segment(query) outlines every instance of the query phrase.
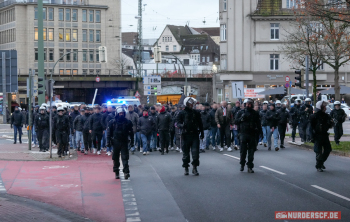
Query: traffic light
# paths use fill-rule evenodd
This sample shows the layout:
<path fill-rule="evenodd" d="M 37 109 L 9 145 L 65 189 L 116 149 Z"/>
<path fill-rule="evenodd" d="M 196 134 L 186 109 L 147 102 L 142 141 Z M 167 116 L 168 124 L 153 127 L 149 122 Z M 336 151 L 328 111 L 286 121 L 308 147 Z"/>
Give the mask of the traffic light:
<path fill-rule="evenodd" d="M 181 94 L 184 94 L 185 92 L 185 86 L 181 86 Z"/>
<path fill-rule="evenodd" d="M 100 46 L 99 49 L 99 62 L 102 63 L 107 63 L 107 48 L 104 46 Z"/>
<path fill-rule="evenodd" d="M 284 95 L 287 95 L 288 93 L 288 88 L 284 87 Z"/>
<path fill-rule="evenodd" d="M 295 81 L 295 86 L 297 86 L 301 88 L 302 86 L 302 70 L 296 70 L 295 73 L 296 74 L 299 76 L 295 77 L 296 83 Z"/>
<path fill-rule="evenodd" d="M 45 90 L 44 85 L 39 82 L 45 81 L 44 80 L 44 78 L 40 77 L 38 77 L 38 82 L 37 80 L 38 85 L 37 90 L 38 88 L 38 94 L 43 94 Z"/>

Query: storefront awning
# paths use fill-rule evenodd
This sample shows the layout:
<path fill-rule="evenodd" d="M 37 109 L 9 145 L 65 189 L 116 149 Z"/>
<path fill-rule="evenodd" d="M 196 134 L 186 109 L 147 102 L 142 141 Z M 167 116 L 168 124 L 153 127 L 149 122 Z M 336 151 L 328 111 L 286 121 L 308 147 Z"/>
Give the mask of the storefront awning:
<path fill-rule="evenodd" d="M 273 95 L 284 94 L 284 87 L 276 87 L 278 88 L 267 90 L 259 93 L 257 94 L 264 95 Z"/>
<path fill-rule="evenodd" d="M 340 88 L 340 94 L 350 94 L 350 87 L 344 86 L 340 86 L 341 90 Z M 335 94 L 334 88 L 329 88 L 329 89 L 321 91 L 320 93 L 323 94 Z"/>

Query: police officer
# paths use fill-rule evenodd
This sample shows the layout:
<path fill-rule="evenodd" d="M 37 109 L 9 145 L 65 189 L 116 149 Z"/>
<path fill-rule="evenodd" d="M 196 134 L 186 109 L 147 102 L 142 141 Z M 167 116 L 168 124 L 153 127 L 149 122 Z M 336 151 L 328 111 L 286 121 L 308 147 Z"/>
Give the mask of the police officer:
<path fill-rule="evenodd" d="M 314 151 L 316 154 L 316 168 L 318 172 L 322 172 L 325 168 L 324 163 L 327 159 L 329 155 L 332 150 L 331 145 L 329 139 L 329 135 L 328 131 L 334 124 L 331 116 L 326 113 L 326 107 L 329 103 L 325 101 L 320 101 L 316 103 L 316 107 L 318 111 L 310 117 L 310 124 L 311 140 L 314 144 Z"/>
<path fill-rule="evenodd" d="M 94 149 L 94 154 L 96 154 L 96 149 L 98 155 L 101 155 L 101 143 L 103 135 L 104 130 L 102 118 L 104 116 L 100 113 L 101 109 L 98 105 L 94 107 L 94 109 L 95 113 L 91 116 L 90 121 L 90 128 L 89 132 L 91 133 L 91 137 L 95 148 Z"/>
<path fill-rule="evenodd" d="M 282 105 L 280 100 L 277 100 L 275 104 L 277 106 L 275 108 L 277 112 L 280 108 L 281 110 Z"/>
<path fill-rule="evenodd" d="M 55 118 L 53 122 L 53 126 L 54 130 L 56 133 L 56 138 L 58 149 L 58 153 L 59 157 L 64 156 L 69 144 L 68 143 L 68 139 L 70 131 L 70 126 L 69 119 L 68 115 L 64 115 L 64 109 L 61 107 L 57 108 L 58 114 Z"/>
<path fill-rule="evenodd" d="M 259 113 L 253 109 L 254 103 L 252 99 L 246 99 L 245 102 L 246 106 L 245 109 L 240 111 L 237 115 L 235 119 L 235 124 L 239 125 L 240 139 L 241 148 L 240 151 L 240 162 L 241 166 L 240 171 L 244 171 L 244 167 L 247 162 L 248 169 L 248 173 L 254 173 L 253 169 L 254 167 L 253 161 L 254 159 L 254 153 L 256 149 L 257 145 L 257 139 L 256 141 L 257 136 L 262 134 L 261 124 L 260 122 Z M 248 162 L 245 160 L 248 152 Z"/>
<path fill-rule="evenodd" d="M 42 106 L 42 107 L 39 108 L 40 113 L 35 117 L 35 122 L 36 128 L 35 128 L 39 144 L 40 152 L 44 152 L 48 151 L 49 147 L 49 115 L 46 114 L 46 108 Z"/>
<path fill-rule="evenodd" d="M 281 108 L 277 111 L 279 114 L 280 120 L 279 118 L 278 125 L 278 130 L 280 137 L 280 148 L 285 148 L 284 144 L 285 134 L 287 127 L 287 125 L 289 121 L 289 113 L 287 109 L 286 110 L 286 105 L 284 102 L 281 106 Z"/>
<path fill-rule="evenodd" d="M 290 124 L 292 127 L 292 142 L 295 143 L 296 129 L 298 125 L 299 127 L 299 134 L 302 130 L 302 126 L 300 122 L 300 115 L 301 101 L 300 99 L 296 99 L 293 107 L 291 108 L 290 113 Z"/>
<path fill-rule="evenodd" d="M 115 174 L 116 179 L 119 179 L 119 169 L 120 163 L 119 158 L 121 153 L 121 157 L 123 164 L 123 170 L 125 179 L 128 179 L 130 176 L 129 164 L 128 163 L 129 158 L 128 143 L 129 139 L 131 140 L 130 144 L 134 144 L 134 140 L 133 125 L 131 121 L 125 118 L 127 112 L 122 108 L 118 108 L 116 113 L 115 118 L 108 123 L 107 134 L 107 146 L 109 147 L 113 144 L 113 157 L 112 155 L 113 163 L 113 171 Z"/>
<path fill-rule="evenodd" d="M 302 143 L 305 142 L 310 141 L 310 132 L 309 128 L 310 126 L 310 117 L 313 113 L 313 108 L 311 105 L 311 100 L 310 98 L 306 98 L 305 100 L 305 104 L 300 108 L 301 124 L 301 130 L 299 130 L 299 132 L 301 137 L 301 141 Z"/>
<path fill-rule="evenodd" d="M 163 105 L 158 116 L 156 119 L 157 123 L 156 121 L 157 132 L 159 133 L 160 145 L 160 149 L 161 155 L 164 155 L 164 151 L 166 151 L 167 154 L 169 152 L 168 148 L 169 142 L 170 130 L 172 122 L 171 116 L 166 110 L 164 106 Z"/>
<path fill-rule="evenodd" d="M 184 109 L 184 105 L 180 104 L 178 107 L 178 109 L 175 113 L 173 122 L 174 122 L 175 129 L 175 133 L 176 145 L 177 146 L 176 151 L 182 153 L 183 142 L 182 129 L 180 129 L 177 125 L 177 118 L 180 112 Z"/>
<path fill-rule="evenodd" d="M 341 108 L 341 104 L 339 101 L 335 101 L 337 102 L 334 102 L 334 108 L 331 112 L 330 115 L 334 122 L 334 131 L 335 135 L 334 138 L 337 145 L 339 145 L 339 141 L 343 134 L 343 127 L 342 125 L 345 121 L 347 117 L 347 116 L 344 110 L 342 109 Z"/>
<path fill-rule="evenodd" d="M 190 174 L 188 169 L 190 161 L 190 152 L 191 150 L 193 162 L 192 160 L 193 169 L 192 173 L 197 176 L 199 175 L 197 168 L 200 164 L 199 159 L 199 132 L 200 134 L 200 139 L 204 139 L 204 135 L 200 112 L 194 109 L 194 105 L 196 104 L 196 100 L 191 97 L 187 97 L 184 101 L 185 109 L 178 114 L 176 122 L 178 128 L 182 129 L 182 133 L 184 142 L 183 147 L 183 165 L 181 166 L 185 168 L 185 175 Z"/>

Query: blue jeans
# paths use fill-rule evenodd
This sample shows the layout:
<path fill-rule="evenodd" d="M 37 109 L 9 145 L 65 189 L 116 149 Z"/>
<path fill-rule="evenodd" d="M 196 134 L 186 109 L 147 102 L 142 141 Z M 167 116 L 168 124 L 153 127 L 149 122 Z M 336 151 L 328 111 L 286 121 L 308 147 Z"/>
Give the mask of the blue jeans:
<path fill-rule="evenodd" d="M 17 130 L 19 134 L 19 141 L 21 141 L 22 133 L 22 127 L 21 126 L 17 126 L 13 125 L 14 133 L 14 142 L 18 141 L 17 140 Z"/>
<path fill-rule="evenodd" d="M 268 147 L 271 148 L 271 138 L 273 133 L 274 142 L 274 146 L 275 148 L 278 147 L 278 127 L 276 127 L 274 128 L 274 132 L 271 132 L 271 130 L 270 126 L 267 126 L 267 132 L 268 134 L 267 139 L 268 143 Z"/>
<path fill-rule="evenodd" d="M 72 134 L 69 135 L 70 147 L 73 147 L 75 150 L 77 148 L 75 138 L 76 138 L 75 134 L 76 133 Z"/>
<path fill-rule="evenodd" d="M 268 132 L 267 127 L 269 126 L 262 126 L 263 136 L 263 143 L 266 144 L 267 142 L 267 138 Z"/>
<path fill-rule="evenodd" d="M 200 140 L 200 149 L 204 150 L 206 147 L 209 147 L 209 141 L 208 139 L 210 135 L 210 130 L 204 130 L 204 136 L 203 140 Z"/>
<path fill-rule="evenodd" d="M 238 137 L 238 132 L 239 134 L 238 130 L 233 130 L 233 133 L 235 145 L 239 146 L 240 145 L 240 141 Z"/>
<path fill-rule="evenodd" d="M 84 146 L 83 133 L 82 131 L 76 131 L 75 134 L 76 137 L 75 138 L 77 147 L 81 147 L 82 150 L 84 150 Z"/>
<path fill-rule="evenodd" d="M 151 134 L 147 135 L 141 134 L 141 138 L 143 147 L 143 152 L 145 152 L 150 151 L 149 145 L 150 145 L 151 138 Z"/>
<path fill-rule="evenodd" d="M 151 137 L 150 148 L 155 149 L 156 149 L 157 143 L 157 133 L 158 132 L 154 131 L 151 133 Z"/>
<path fill-rule="evenodd" d="M 216 127 L 212 127 L 211 130 L 211 140 L 212 140 L 211 142 L 212 146 L 219 145 L 220 143 L 220 132 L 218 128 Z M 216 144 L 215 142 L 216 139 Z"/>
<path fill-rule="evenodd" d="M 35 129 L 35 125 L 33 125 L 32 130 L 32 143 L 33 141 L 36 146 L 37 144 L 37 135 Z"/>

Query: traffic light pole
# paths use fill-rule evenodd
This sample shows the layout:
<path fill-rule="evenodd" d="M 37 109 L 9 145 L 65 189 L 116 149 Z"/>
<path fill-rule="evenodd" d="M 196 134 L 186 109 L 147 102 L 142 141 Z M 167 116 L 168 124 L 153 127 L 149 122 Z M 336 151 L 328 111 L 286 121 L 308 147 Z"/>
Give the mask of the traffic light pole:
<path fill-rule="evenodd" d="M 30 70 L 29 68 L 29 86 L 26 87 L 29 87 L 28 93 L 29 91 L 29 99 L 28 104 L 29 102 L 29 111 L 28 130 L 28 140 L 29 150 L 31 150 L 32 142 L 31 143 L 32 137 L 32 126 L 33 118 L 32 107 L 33 89 L 33 82 L 32 77 L 33 77 L 31 68 Z"/>
<path fill-rule="evenodd" d="M 39 0 L 37 1 L 38 13 L 38 77 L 43 79 L 43 81 L 45 76 L 44 71 L 44 47 L 43 22 L 43 0 Z M 40 105 L 44 103 L 45 103 L 45 95 L 44 93 L 40 95 L 38 95 L 38 104 Z"/>
<path fill-rule="evenodd" d="M 306 93 L 306 98 L 309 98 L 309 56 L 306 56 L 306 64 L 305 77 Z"/>

